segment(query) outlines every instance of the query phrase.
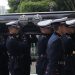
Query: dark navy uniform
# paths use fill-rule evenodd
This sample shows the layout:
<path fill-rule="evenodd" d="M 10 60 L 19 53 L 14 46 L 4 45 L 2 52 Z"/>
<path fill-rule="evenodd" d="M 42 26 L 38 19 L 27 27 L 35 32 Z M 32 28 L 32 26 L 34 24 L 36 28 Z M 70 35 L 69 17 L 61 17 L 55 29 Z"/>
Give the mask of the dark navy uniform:
<path fill-rule="evenodd" d="M 74 35 L 72 36 L 65 36 L 63 40 L 65 45 L 65 65 L 64 69 L 65 71 L 65 75 L 75 75 L 75 71 L 74 73 L 75 69 L 75 57 L 73 52 L 75 48 L 75 46 Z M 74 31 L 75 25 L 75 19 L 71 20 L 66 21 L 66 24 L 68 27 L 72 27 Z M 73 31 L 72 31 L 71 35 L 75 32 Z"/>
<path fill-rule="evenodd" d="M 36 73 L 39 75 L 44 75 L 47 65 L 48 62 L 47 57 L 46 51 L 47 47 L 48 40 L 50 36 L 45 35 L 41 35 L 38 40 L 37 48 L 38 50 L 38 58 L 36 66 Z"/>
<path fill-rule="evenodd" d="M 73 42 L 70 36 L 66 36 L 66 35 L 62 37 L 63 43 L 64 43 L 65 51 L 64 50 L 65 54 L 64 52 L 65 57 L 64 62 L 65 60 L 64 71 L 65 75 L 71 75 L 72 74 L 73 75 L 73 55 L 72 57 L 73 51 Z"/>
<path fill-rule="evenodd" d="M 6 46 L 8 50 L 9 60 L 9 68 L 11 75 L 30 75 L 30 64 L 31 62 L 29 58 L 30 58 L 30 48 L 29 44 L 27 40 L 29 38 L 24 37 L 23 39 L 21 38 L 20 40 L 18 36 L 20 35 L 15 35 L 17 36 L 9 36 L 7 40 Z"/>
<path fill-rule="evenodd" d="M 8 61 L 7 48 L 5 46 L 6 39 L 5 41 L 4 36 L 1 35 L 0 38 L 0 75 L 9 75 L 8 65 Z"/>
<path fill-rule="evenodd" d="M 64 24 L 60 24 L 67 20 L 67 17 L 63 17 L 65 18 L 57 19 L 53 20 L 51 23 L 52 26 L 53 24 L 52 28 L 53 27 L 55 32 L 53 33 L 48 42 L 47 51 L 48 65 L 47 66 L 46 75 L 61 75 L 62 74 L 61 71 L 63 70 L 64 66 L 64 46 L 62 45 L 64 45 L 62 41 L 61 37 L 64 33 L 64 31 L 61 31 L 63 30 L 62 27 L 65 28 Z M 59 29 L 59 27 L 60 27 L 60 28 Z M 60 29 L 61 29 L 62 30 L 60 30 Z M 62 33 L 61 34 L 61 32 L 62 32 Z M 60 69 L 60 67 L 61 67 L 61 68 Z"/>
<path fill-rule="evenodd" d="M 36 66 L 36 73 L 39 75 L 44 75 L 46 70 L 47 64 L 48 63 L 46 49 L 47 51 L 47 44 L 50 37 L 52 33 L 52 27 L 51 29 L 50 24 L 52 20 L 50 19 L 51 20 L 47 20 L 38 22 L 37 26 L 38 25 L 40 27 L 41 33 L 45 34 L 40 36 L 39 37 L 37 46 L 38 52 L 38 58 Z M 42 27 L 43 27 L 43 28 L 42 29 Z"/>
<path fill-rule="evenodd" d="M 72 41 L 73 45 L 73 51 L 74 51 L 72 55 L 73 59 L 72 57 L 73 62 L 72 60 L 73 69 L 73 73 L 74 73 L 73 75 L 75 75 L 75 38 L 75 33 L 73 34 L 71 34 Z"/>
<path fill-rule="evenodd" d="M 10 26 L 9 29 L 9 33 L 10 31 L 9 37 L 7 39 L 6 46 L 8 51 L 9 61 L 9 70 L 11 74 L 12 75 L 30 75 L 30 66 L 31 62 L 30 51 L 30 41 L 29 36 L 28 36 L 24 34 L 23 33 L 21 30 L 21 25 L 20 27 L 18 21 L 13 21 L 6 24 L 6 25 Z"/>
<path fill-rule="evenodd" d="M 62 69 L 64 68 L 62 67 L 64 66 L 58 64 L 64 64 L 63 59 L 64 61 L 64 50 L 62 44 L 61 38 L 59 34 L 55 33 L 53 33 L 48 42 L 47 53 L 47 55 L 49 62 L 47 66 L 46 75 L 57 75 L 57 73 L 59 73 L 58 75 L 59 75 Z M 59 67 L 61 66 L 61 68 Z"/>

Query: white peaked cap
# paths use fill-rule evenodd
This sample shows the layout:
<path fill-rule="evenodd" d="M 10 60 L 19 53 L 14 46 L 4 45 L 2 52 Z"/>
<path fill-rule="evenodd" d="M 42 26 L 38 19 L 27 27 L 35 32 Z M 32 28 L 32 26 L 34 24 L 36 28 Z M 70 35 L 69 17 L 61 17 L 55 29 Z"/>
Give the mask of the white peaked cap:
<path fill-rule="evenodd" d="M 12 21 L 5 24 L 9 27 L 21 28 L 20 27 L 18 24 L 18 21 Z"/>
<path fill-rule="evenodd" d="M 65 21 L 69 18 L 65 17 L 64 17 L 62 18 L 53 20 L 52 23 L 64 22 Z"/>
<path fill-rule="evenodd" d="M 19 23 L 17 21 L 13 21 L 6 23 L 7 26 L 11 25 L 9 26 L 13 25 L 17 25 Z"/>
<path fill-rule="evenodd" d="M 68 25 L 70 27 L 75 27 L 75 19 L 70 20 L 66 21 L 66 25 Z"/>
<path fill-rule="evenodd" d="M 52 20 L 51 19 L 49 20 L 41 21 L 36 24 L 41 27 L 49 26 L 51 24 Z"/>

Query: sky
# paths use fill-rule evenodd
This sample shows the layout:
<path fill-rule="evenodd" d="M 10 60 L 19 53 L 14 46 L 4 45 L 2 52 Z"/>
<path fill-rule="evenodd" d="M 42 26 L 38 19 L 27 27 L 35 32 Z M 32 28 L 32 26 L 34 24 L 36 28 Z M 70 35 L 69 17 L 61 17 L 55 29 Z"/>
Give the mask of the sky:
<path fill-rule="evenodd" d="M 9 9 L 8 2 L 8 0 L 0 0 L 0 6 L 5 6 L 6 9 Z"/>

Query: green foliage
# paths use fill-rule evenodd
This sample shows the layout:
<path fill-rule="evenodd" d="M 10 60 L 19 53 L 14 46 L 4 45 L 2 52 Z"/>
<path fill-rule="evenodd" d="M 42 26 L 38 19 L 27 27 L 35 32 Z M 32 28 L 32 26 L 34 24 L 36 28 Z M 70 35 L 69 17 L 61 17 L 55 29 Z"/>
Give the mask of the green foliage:
<path fill-rule="evenodd" d="M 19 5 L 18 10 L 20 12 L 40 12 L 49 11 L 49 3 L 47 1 L 43 1 L 39 2 L 41 1 L 35 2 L 30 2 L 32 1 L 26 2 L 24 1 Z"/>
<path fill-rule="evenodd" d="M 67 10 L 72 11 L 73 10 L 74 12 L 75 8 L 75 0 L 8 0 L 9 5 L 11 9 L 10 8 L 9 12 L 40 12 L 49 11 L 50 9 L 60 11 L 66 11 L 64 10 L 69 11 Z"/>
<path fill-rule="evenodd" d="M 64 10 L 69 11 L 67 10 L 71 11 L 75 10 L 75 0 L 53 0 L 56 2 L 57 6 L 57 10 L 66 11 Z"/>
<path fill-rule="evenodd" d="M 8 3 L 11 9 L 10 8 L 9 12 L 16 12 L 18 6 L 20 2 L 20 0 L 8 0 Z"/>
<path fill-rule="evenodd" d="M 75 0 L 64 0 L 64 3 L 67 9 L 69 10 L 73 10 L 74 12 L 75 8 Z"/>
<path fill-rule="evenodd" d="M 45 1 L 43 0 L 21 0 L 21 2 L 25 1 L 26 2 L 30 2 L 28 1 L 34 2 L 41 1 Z"/>
<path fill-rule="evenodd" d="M 67 10 L 72 11 L 73 10 L 74 12 L 75 8 L 75 0 L 8 0 L 9 5 L 11 9 L 10 8 L 9 12 L 40 12 L 49 11 L 50 9 L 60 11 L 66 11 L 64 10 L 69 11 Z"/>
<path fill-rule="evenodd" d="M 53 0 L 8 0 L 10 8 L 12 8 L 8 11 L 11 12 L 40 12 L 49 11 L 51 7 L 55 10 L 54 8 L 56 7 L 56 2 L 55 4 Z M 52 2 L 51 4 L 49 3 Z"/>

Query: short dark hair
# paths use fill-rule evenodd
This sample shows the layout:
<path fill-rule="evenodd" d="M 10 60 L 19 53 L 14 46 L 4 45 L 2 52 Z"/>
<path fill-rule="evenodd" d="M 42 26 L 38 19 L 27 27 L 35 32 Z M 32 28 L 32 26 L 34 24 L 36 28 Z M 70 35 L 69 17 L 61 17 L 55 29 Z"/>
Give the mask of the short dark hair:
<path fill-rule="evenodd" d="M 54 23 L 53 22 L 52 27 L 55 31 L 58 30 L 59 26 L 60 26 L 60 22 L 56 22 L 58 23 Z"/>
<path fill-rule="evenodd" d="M 65 23 L 66 22 L 56 22 L 58 23 L 53 23 L 53 28 L 56 32 L 58 30 L 59 26 L 64 26 L 62 25 L 66 26 Z"/>

